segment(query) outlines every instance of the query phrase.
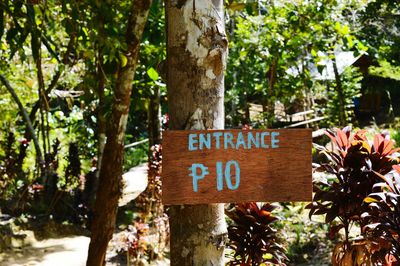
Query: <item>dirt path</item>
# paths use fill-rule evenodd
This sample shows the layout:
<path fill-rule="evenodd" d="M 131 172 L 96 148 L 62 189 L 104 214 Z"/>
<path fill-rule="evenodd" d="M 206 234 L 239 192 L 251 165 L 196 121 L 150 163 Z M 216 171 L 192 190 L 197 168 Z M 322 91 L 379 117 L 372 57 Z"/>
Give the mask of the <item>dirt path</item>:
<path fill-rule="evenodd" d="M 88 237 L 82 236 L 72 236 L 70 237 L 65 237 L 56 239 L 54 238 L 48 239 L 41 241 L 36 241 L 27 246 L 20 249 L 13 249 L 8 252 L 0 253 L 0 264 L 4 266 L 34 266 L 38 265 L 45 266 L 84 266 L 86 261 L 88 247 L 90 240 Z"/>
<path fill-rule="evenodd" d="M 85 236 L 72 236 L 57 238 L 51 238 L 39 241 L 36 240 L 32 231 L 19 232 L 27 235 L 24 245 L 20 248 L 13 248 L 0 254 L 0 266 L 34 266 L 38 265 L 43 266 L 81 266 L 85 265 L 90 238 Z M 133 168 L 123 176 L 125 184 L 123 195 L 118 206 L 123 206 L 138 196 L 147 186 L 147 165 L 143 164 L 134 168 Z"/>
<path fill-rule="evenodd" d="M 125 184 L 122 197 L 119 201 L 119 205 L 120 207 L 125 205 L 134 199 L 142 192 L 146 189 L 148 180 L 147 177 L 147 164 L 142 164 L 138 166 L 133 168 L 132 168 L 122 176 Z"/>

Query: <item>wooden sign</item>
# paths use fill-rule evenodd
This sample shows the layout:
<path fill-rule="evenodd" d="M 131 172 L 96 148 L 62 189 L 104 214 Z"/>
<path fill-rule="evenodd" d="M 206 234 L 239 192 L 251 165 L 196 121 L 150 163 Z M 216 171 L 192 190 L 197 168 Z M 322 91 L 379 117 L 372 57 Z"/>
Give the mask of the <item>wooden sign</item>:
<path fill-rule="evenodd" d="M 162 198 L 164 204 L 193 204 L 261 201 L 279 202 L 286 201 L 311 201 L 312 197 L 312 131 L 308 129 L 286 129 L 282 130 L 223 130 L 201 131 L 164 131 L 163 136 L 163 162 L 162 173 L 163 191 Z"/>

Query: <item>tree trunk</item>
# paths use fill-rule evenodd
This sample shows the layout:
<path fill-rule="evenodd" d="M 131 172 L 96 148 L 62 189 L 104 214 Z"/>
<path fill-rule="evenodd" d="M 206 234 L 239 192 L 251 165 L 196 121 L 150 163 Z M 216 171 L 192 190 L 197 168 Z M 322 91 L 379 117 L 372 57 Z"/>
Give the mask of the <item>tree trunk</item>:
<path fill-rule="evenodd" d="M 100 169 L 105 145 L 106 141 L 106 129 L 107 127 L 105 109 L 105 93 L 106 79 L 106 75 L 103 68 L 104 64 L 104 55 L 103 53 L 104 49 L 104 45 L 99 41 L 97 56 L 97 60 L 96 73 L 98 81 L 97 84 L 97 90 L 99 102 L 98 106 L 97 121 L 97 138 L 98 142 L 97 147 L 97 169 Z M 102 40 L 106 39 L 106 35 L 104 27 L 105 22 L 103 17 L 99 9 L 97 9 L 98 31 L 98 38 Z M 97 188 L 99 175 L 99 170 L 96 173 L 95 187 L 94 192 Z M 92 195 L 93 200 L 95 195 Z"/>
<path fill-rule="evenodd" d="M 275 91 L 274 89 L 276 81 L 277 72 L 278 56 L 275 56 L 272 62 L 269 70 L 267 73 L 268 83 L 268 87 L 266 102 L 263 106 L 264 117 L 267 116 L 267 121 L 264 120 L 264 124 L 265 123 L 267 127 L 271 127 L 273 122 L 275 118 L 275 101 L 274 97 Z"/>
<path fill-rule="evenodd" d="M 123 156 L 125 132 L 129 110 L 132 85 L 136 68 L 140 42 L 147 18 L 151 3 L 151 0 L 134 0 L 129 17 L 126 35 L 126 40 L 128 48 L 124 55 L 127 59 L 127 63 L 119 69 L 116 83 L 114 87 L 114 94 L 111 118 L 107 128 L 107 141 L 105 145 L 100 172 L 99 181 L 99 186 L 97 192 L 94 213 L 93 222 L 91 226 L 91 240 L 88 254 L 87 265 L 94 266 L 100 266 L 104 264 L 107 247 L 108 243 L 111 238 L 115 228 L 116 216 L 119 198 L 121 194 L 121 184 L 123 160 Z"/>
<path fill-rule="evenodd" d="M 170 124 L 170 129 L 190 129 L 194 130 L 209 129 L 224 129 L 224 70 L 226 66 L 227 42 L 225 32 L 223 6 L 223 0 L 176 0 L 174 1 L 166 1 L 167 33 L 167 77 Z M 224 242 L 227 231 L 224 216 L 224 204 L 212 204 L 210 205 L 171 206 L 170 211 L 171 245 L 171 265 L 175 266 L 196 265 L 224 265 Z"/>
<path fill-rule="evenodd" d="M 343 89 L 342 83 L 340 75 L 338 71 L 336 60 L 336 55 L 333 60 L 333 67 L 336 85 L 335 88 L 338 95 L 339 105 L 339 124 L 343 126 L 344 125 L 347 123 L 346 111 L 344 94 Z"/>
<path fill-rule="evenodd" d="M 151 157 L 151 147 L 156 144 L 160 144 L 161 133 L 160 132 L 160 94 L 159 87 L 155 84 L 154 91 L 150 97 L 150 102 L 148 110 L 148 123 L 149 145 L 149 153 Z"/>
<path fill-rule="evenodd" d="M 96 166 L 97 170 L 94 175 L 90 176 L 93 179 L 88 183 L 89 179 L 85 184 L 85 190 L 88 192 L 87 197 L 87 202 L 90 209 L 92 209 L 95 201 L 96 192 L 98 187 L 99 182 L 100 170 L 102 166 L 102 162 L 106 140 L 106 133 L 107 125 L 105 109 L 105 94 L 106 76 L 103 69 L 104 62 L 103 57 L 103 47 L 99 47 L 97 62 L 97 72 L 96 74 L 98 79 L 97 88 L 99 102 L 98 106 L 97 119 L 97 161 Z M 103 31 L 104 23 L 102 19 L 99 19 L 99 35 L 100 39 L 103 35 Z"/>

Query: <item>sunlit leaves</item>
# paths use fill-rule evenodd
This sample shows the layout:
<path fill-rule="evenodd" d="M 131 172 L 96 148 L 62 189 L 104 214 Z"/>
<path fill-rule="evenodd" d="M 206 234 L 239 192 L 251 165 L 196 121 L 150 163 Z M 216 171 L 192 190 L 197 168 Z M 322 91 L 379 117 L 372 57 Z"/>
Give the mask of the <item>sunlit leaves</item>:
<path fill-rule="evenodd" d="M 312 0 L 314 1 L 258 1 L 258 12 L 245 11 L 248 1 L 227 1 L 228 11 L 230 15 L 230 20 L 227 25 L 230 35 L 230 55 L 228 59 L 227 88 L 239 91 L 228 95 L 244 95 L 234 100 L 239 103 L 239 108 L 244 109 L 248 101 L 256 101 L 261 103 L 264 107 L 277 99 L 289 109 L 297 102 L 304 101 L 302 105 L 306 105 L 304 94 L 318 94 L 314 97 L 330 98 L 338 96 L 332 95 L 327 95 L 327 91 L 320 90 L 328 82 L 330 86 L 335 86 L 334 81 L 315 82 L 314 67 L 321 73 L 328 68 L 327 60 L 334 60 L 334 51 L 352 51 L 357 55 L 366 49 L 362 42 L 356 38 L 354 34 L 358 26 L 349 22 L 348 16 L 349 12 L 364 5 L 363 3 L 340 3 L 329 1 Z M 351 69 L 347 72 L 343 82 L 346 93 L 346 106 L 350 104 L 353 97 L 358 97 L 360 77 Z M 325 105 L 321 109 L 328 107 L 328 112 L 324 115 L 330 115 L 335 119 L 337 106 Z M 233 98 L 227 97 L 227 102 L 232 102 Z M 270 69 L 275 80 L 270 81 L 271 75 Z"/>
<path fill-rule="evenodd" d="M 157 81 L 159 77 L 158 73 L 157 72 L 154 68 L 150 67 L 152 68 L 150 68 L 147 70 L 147 74 L 153 81 Z"/>
<path fill-rule="evenodd" d="M 398 15 L 400 11 L 400 1 L 384 0 L 378 0 L 376 1 L 369 1 L 365 8 L 359 14 L 358 19 L 363 26 L 362 30 L 358 31 L 357 34 L 359 38 L 367 41 L 370 49 L 369 53 L 373 56 L 377 56 L 390 62 L 395 65 L 399 65 L 399 61 L 398 59 L 400 54 L 399 45 L 400 41 L 398 33 L 400 28 L 400 23 L 398 19 Z"/>

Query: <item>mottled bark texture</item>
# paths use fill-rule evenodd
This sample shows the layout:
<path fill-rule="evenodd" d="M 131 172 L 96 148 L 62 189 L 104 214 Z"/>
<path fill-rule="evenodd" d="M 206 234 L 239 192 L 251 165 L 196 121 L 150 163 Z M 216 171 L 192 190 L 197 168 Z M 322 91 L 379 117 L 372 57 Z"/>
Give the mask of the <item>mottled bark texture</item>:
<path fill-rule="evenodd" d="M 104 264 L 107 247 L 108 243 L 111 238 L 115 228 L 116 216 L 119 198 L 121 194 L 121 183 L 125 132 L 130 104 L 130 99 L 133 80 L 136 67 L 141 38 L 146 23 L 149 10 L 151 4 L 151 0 L 133 0 L 131 11 L 129 17 L 126 35 L 126 40 L 128 48 L 125 54 L 127 60 L 127 64 L 119 69 L 116 83 L 114 87 L 114 95 L 111 118 L 107 126 L 107 141 L 105 145 L 100 171 L 99 182 L 96 198 L 93 223 L 91 225 L 91 239 L 87 261 L 87 265 L 94 266 L 99 266 Z"/>
<path fill-rule="evenodd" d="M 227 46 L 228 44 L 225 33 L 223 6 L 223 0 L 172 0 L 166 1 L 167 19 L 167 76 L 170 124 L 170 129 L 190 129 L 194 130 L 209 129 L 224 129 L 224 70 L 226 66 Z M 191 265 L 224 265 L 224 243 L 227 230 L 224 217 L 224 208 L 222 204 L 214 204 L 212 205 L 171 206 L 170 211 L 171 243 L 171 265 L 184 266 Z"/>

